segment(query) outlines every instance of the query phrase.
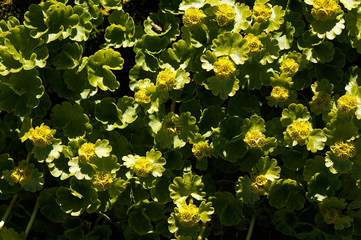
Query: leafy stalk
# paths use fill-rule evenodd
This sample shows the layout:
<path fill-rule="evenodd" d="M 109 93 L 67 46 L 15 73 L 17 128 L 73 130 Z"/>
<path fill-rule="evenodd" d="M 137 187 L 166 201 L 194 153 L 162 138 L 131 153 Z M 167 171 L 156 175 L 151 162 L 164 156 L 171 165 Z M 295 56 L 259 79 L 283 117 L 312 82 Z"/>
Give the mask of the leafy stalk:
<path fill-rule="evenodd" d="M 7 218 L 11 211 L 16 201 L 19 196 L 18 194 L 15 194 L 12 199 L 9 205 L 4 214 L 0 223 L 0 230 L 1 230 L 5 223 Z"/>

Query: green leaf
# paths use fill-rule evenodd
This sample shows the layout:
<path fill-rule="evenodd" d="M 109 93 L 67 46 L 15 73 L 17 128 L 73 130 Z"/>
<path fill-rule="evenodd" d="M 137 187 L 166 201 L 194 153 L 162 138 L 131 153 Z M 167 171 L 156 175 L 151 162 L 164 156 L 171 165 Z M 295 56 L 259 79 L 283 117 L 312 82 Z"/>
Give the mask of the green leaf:
<path fill-rule="evenodd" d="M 171 65 L 174 69 L 178 69 L 180 68 L 185 69 L 192 58 L 194 53 L 194 48 L 190 45 L 186 43 L 187 42 L 182 39 L 172 44 L 172 48 L 168 48 L 167 50 L 162 52 L 159 58 L 163 63 L 167 63 Z"/>
<path fill-rule="evenodd" d="M 90 56 L 88 61 L 87 68 L 88 75 L 90 84 L 94 87 L 98 87 L 105 92 L 106 90 L 115 91 L 120 85 L 115 76 L 111 70 L 121 70 L 123 67 L 124 60 L 119 52 L 117 52 L 112 49 L 108 49 L 104 50 L 103 49 L 97 51 L 94 55 Z"/>
<path fill-rule="evenodd" d="M 27 70 L 37 67 L 43 68 L 46 64 L 46 61 L 49 55 L 47 47 L 42 45 L 41 41 L 37 39 L 34 39 L 29 36 L 29 30 L 23 26 L 17 26 L 17 27 L 10 29 L 4 40 L 4 46 L 0 46 L 1 51 L 0 52 L 0 57 L 2 54 L 4 48 L 7 52 L 3 59 L 6 59 L 9 57 L 13 58 L 14 60 L 9 60 L 11 64 L 15 59 L 16 63 L 14 61 L 13 65 L 7 65 L 7 61 L 2 62 L 0 65 L 0 70 L 6 70 L 1 72 L 1 75 L 8 75 L 5 73 L 14 72 L 18 72 L 22 69 Z M 13 68 L 17 65 L 18 66 L 20 65 L 18 63 L 22 64 L 20 68 Z M 11 69 L 9 71 L 5 69 Z"/>
<path fill-rule="evenodd" d="M 198 126 L 200 130 L 200 133 L 205 133 L 212 130 L 212 128 L 217 128 L 222 119 L 224 119 L 225 115 L 224 109 L 222 107 L 213 105 L 206 108 L 204 109 L 200 118 Z"/>
<path fill-rule="evenodd" d="M 281 122 L 283 126 L 287 126 L 296 120 L 309 120 L 310 118 L 310 114 L 307 108 L 301 104 L 296 104 L 292 103 L 294 104 L 290 104 L 288 108 L 283 109 L 282 113 Z"/>
<path fill-rule="evenodd" d="M 256 201 L 260 200 L 260 196 L 251 190 L 251 183 L 252 183 L 249 177 L 247 175 L 243 177 L 241 176 L 236 183 L 235 188 L 237 198 L 245 204 L 249 204 L 254 205 Z"/>
<path fill-rule="evenodd" d="M 57 188 L 53 187 L 54 188 L 47 188 L 40 192 L 39 199 L 40 212 L 49 220 L 58 223 L 63 223 L 67 215 L 62 211 L 61 210 L 59 206 L 55 201 Z"/>
<path fill-rule="evenodd" d="M 183 10 L 184 11 L 191 7 L 196 8 L 202 8 L 204 6 L 205 2 L 205 0 L 182 0 L 182 1 L 179 6 L 179 10 Z"/>
<path fill-rule="evenodd" d="M 24 232 L 20 233 L 20 234 L 16 232 L 13 228 L 7 228 L 5 227 L 1 229 L 0 234 L 0 240 L 25 240 L 26 238 L 25 234 Z"/>
<path fill-rule="evenodd" d="M 79 105 L 73 105 L 68 102 L 63 102 L 62 105 L 58 104 L 53 107 L 52 112 L 50 116 L 52 122 L 56 128 L 64 130 L 65 134 L 70 137 L 73 138 L 84 135 L 86 131 L 89 127 L 89 119 L 86 114 L 83 113 L 83 108 Z"/>
<path fill-rule="evenodd" d="M 340 1 L 344 6 L 347 10 L 349 10 L 353 9 L 357 7 L 361 4 L 361 1 L 359 0 L 340 0 Z"/>
<path fill-rule="evenodd" d="M 207 79 L 207 88 L 211 90 L 213 95 L 218 96 L 223 100 L 225 100 L 229 97 L 234 96 L 236 92 L 239 88 L 239 80 L 235 78 L 224 80 L 219 79 L 215 76 L 213 76 Z"/>
<path fill-rule="evenodd" d="M 289 179 L 280 179 L 276 181 L 270 186 L 269 193 L 269 201 L 270 205 L 279 209 L 284 208 L 282 207 L 287 207 L 288 210 L 292 211 L 297 210 L 301 210 L 304 206 L 305 200 L 303 196 L 296 191 L 297 189 L 297 183 L 295 180 Z"/>
<path fill-rule="evenodd" d="M 170 196 L 173 200 L 174 203 L 180 203 L 186 199 L 190 196 L 197 200 L 202 200 L 205 196 L 206 193 L 203 191 L 204 185 L 202 182 L 201 177 L 197 175 L 194 175 L 191 172 L 183 174 L 183 177 L 178 177 L 174 178 L 173 183 L 169 185 L 170 195 Z"/>
<path fill-rule="evenodd" d="M 96 240 L 100 239 L 105 240 L 111 239 L 110 238 L 112 234 L 112 231 L 109 225 L 97 225 L 99 226 L 94 226 L 94 228 L 87 234 L 85 238 L 91 240 Z"/>
<path fill-rule="evenodd" d="M 241 221 L 243 216 L 243 212 L 241 207 L 241 203 L 229 192 L 216 192 L 212 198 L 212 203 L 214 207 L 215 211 L 216 214 L 219 215 L 220 219 L 222 225 L 227 226 L 231 226 L 239 224 Z"/>
<path fill-rule="evenodd" d="M 27 71 L 22 71 L 10 75 L 5 77 L 0 76 L 0 110 L 4 110 L 8 112 L 14 112 L 15 115 L 20 116 L 26 116 L 30 114 L 32 109 L 38 106 L 40 97 L 44 94 L 44 88 L 41 80 L 38 75 L 38 71 L 34 69 Z"/>
<path fill-rule="evenodd" d="M 130 225 L 135 231 L 137 234 L 142 235 L 143 235 L 151 231 L 153 228 L 150 221 L 149 217 L 139 208 L 134 211 L 131 212 L 129 216 L 129 220 L 128 221 Z"/>
<path fill-rule="evenodd" d="M 60 2 L 55 2 L 50 1 L 46 2 L 43 2 L 39 4 L 31 4 L 29 7 L 29 11 L 26 12 L 24 16 L 25 19 L 24 24 L 27 28 L 31 29 L 30 34 L 33 38 L 39 38 L 43 37 L 47 43 L 58 39 L 62 40 L 70 36 L 72 29 L 76 27 L 79 23 L 80 19 L 78 15 L 73 13 L 73 8 L 70 6 Z"/>
<path fill-rule="evenodd" d="M 310 134 L 306 142 L 307 146 L 307 150 L 312 152 L 315 153 L 315 152 L 323 150 L 324 147 L 327 140 L 327 138 L 325 134 L 322 129 L 313 129 Z"/>
<path fill-rule="evenodd" d="M 80 42 L 88 40 L 93 29 L 93 25 L 91 21 L 92 19 L 92 15 L 85 8 L 78 6 L 74 6 L 74 13 L 78 15 L 80 20 L 79 23 L 76 27 L 72 28 L 71 34 L 69 38 L 74 41 Z"/>
<path fill-rule="evenodd" d="M 82 180 L 78 180 L 73 177 L 70 181 L 70 188 L 63 187 L 59 187 L 56 193 L 56 201 L 57 203 L 65 213 L 71 214 L 73 216 L 77 216 L 81 215 L 85 211 L 90 211 L 93 204 L 96 204 L 98 200 L 96 191 L 90 181 Z"/>
<path fill-rule="evenodd" d="M 278 166 L 277 165 L 277 160 L 275 159 L 271 159 L 267 156 L 265 157 L 260 158 L 256 165 L 257 171 L 260 174 L 265 176 L 267 180 L 274 181 L 280 177 L 281 168 Z"/>
<path fill-rule="evenodd" d="M 75 42 L 71 42 L 66 44 L 62 46 L 61 50 L 56 56 L 53 63 L 56 67 L 56 69 L 72 69 L 76 67 L 81 64 L 83 51 L 83 47 L 82 46 Z"/>
<path fill-rule="evenodd" d="M 333 40 L 336 36 L 341 34 L 343 29 L 345 28 L 345 21 L 343 18 L 339 19 L 335 18 L 337 19 L 325 21 L 316 20 L 312 22 L 311 27 L 312 31 L 320 38 L 325 38 L 325 37 L 330 40 Z"/>
<path fill-rule="evenodd" d="M 242 35 L 239 33 L 224 32 L 226 33 L 220 35 L 215 39 L 213 40 L 211 48 L 214 52 L 217 57 L 222 56 L 228 56 L 233 60 L 235 64 L 239 65 L 244 63 L 248 58 L 249 47 L 248 44 L 247 40 L 243 39 Z"/>
<path fill-rule="evenodd" d="M 149 17 L 144 21 L 144 29 L 145 33 L 151 36 L 163 36 L 171 41 L 174 41 L 180 33 L 179 28 L 179 19 L 174 15 L 168 12 L 157 11 L 159 12 L 157 13 L 151 13 Z"/>
<path fill-rule="evenodd" d="M 277 211 L 276 211 L 273 216 L 273 220 L 275 223 L 275 228 L 279 231 L 288 236 L 295 236 L 296 234 L 295 228 L 297 227 L 299 223 L 297 215 L 293 212 L 291 212 L 286 209 L 282 209 Z"/>
<path fill-rule="evenodd" d="M 130 47 L 134 45 L 133 39 L 135 32 L 135 25 L 134 21 L 130 15 L 122 10 L 114 10 L 107 19 L 111 25 L 106 28 L 104 37 L 107 42 L 106 46 L 110 46 L 115 48 L 126 47 Z"/>

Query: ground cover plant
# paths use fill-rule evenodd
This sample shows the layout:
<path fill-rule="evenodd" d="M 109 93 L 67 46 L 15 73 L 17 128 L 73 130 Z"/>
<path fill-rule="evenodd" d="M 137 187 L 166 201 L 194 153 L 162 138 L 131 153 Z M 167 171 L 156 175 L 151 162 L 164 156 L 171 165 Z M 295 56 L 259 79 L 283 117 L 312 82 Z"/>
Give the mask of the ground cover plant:
<path fill-rule="evenodd" d="M 0 239 L 99 239 L 156 240 L 164 239 L 195 240 L 210 239 L 361 239 L 361 87 L 361 70 L 357 65 L 361 51 L 361 0 L 162 0 L 158 1 L 90 0 L 62 0 L 34 1 L 24 10 L 17 8 L 13 1 L 1 1 L 0 42 L 0 198 Z"/>

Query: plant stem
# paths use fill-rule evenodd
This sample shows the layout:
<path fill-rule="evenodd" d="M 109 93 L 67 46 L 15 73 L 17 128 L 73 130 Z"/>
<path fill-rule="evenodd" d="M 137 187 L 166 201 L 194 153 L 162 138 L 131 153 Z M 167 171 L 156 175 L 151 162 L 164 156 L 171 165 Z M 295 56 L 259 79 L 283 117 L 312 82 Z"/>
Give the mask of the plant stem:
<path fill-rule="evenodd" d="M 175 112 L 176 102 L 174 101 L 172 101 L 171 106 L 171 112 L 174 113 Z"/>
<path fill-rule="evenodd" d="M 250 240 L 251 238 L 252 233 L 254 226 L 256 216 L 254 213 L 251 218 L 251 219 L 248 231 L 246 238 L 246 240 Z"/>
<path fill-rule="evenodd" d="M 13 207 L 19 195 L 17 194 L 15 194 L 12 199 L 9 205 L 4 214 L 0 223 L 0 231 L 4 225 L 7 218 L 11 211 L 11 210 Z"/>
<path fill-rule="evenodd" d="M 38 199 L 40 198 L 37 198 L 34 208 L 33 212 L 27 225 L 25 232 L 25 237 L 27 236 L 31 228 L 36 216 L 37 212 L 39 208 L 39 201 Z"/>
<path fill-rule="evenodd" d="M 206 225 L 204 222 L 201 227 L 201 228 L 198 238 L 197 236 L 197 240 L 202 240 Z"/>
<path fill-rule="evenodd" d="M 31 152 L 28 152 L 26 159 L 26 165 L 30 164 L 29 163 L 30 158 L 31 156 Z"/>

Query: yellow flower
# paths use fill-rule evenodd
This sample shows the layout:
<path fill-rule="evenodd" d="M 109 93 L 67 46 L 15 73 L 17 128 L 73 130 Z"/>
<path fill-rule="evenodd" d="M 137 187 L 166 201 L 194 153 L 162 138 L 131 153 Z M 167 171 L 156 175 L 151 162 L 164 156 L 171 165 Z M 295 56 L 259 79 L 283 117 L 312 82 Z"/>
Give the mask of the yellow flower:
<path fill-rule="evenodd" d="M 288 58 L 283 61 L 282 62 L 280 68 L 281 72 L 286 74 L 291 77 L 292 77 L 296 74 L 299 69 L 299 65 L 295 60 L 291 58 Z"/>
<path fill-rule="evenodd" d="M 79 148 L 78 152 L 79 160 L 84 163 L 86 163 L 90 162 L 90 163 L 95 161 L 97 157 L 95 154 L 95 144 L 91 143 L 85 143 Z"/>
<path fill-rule="evenodd" d="M 235 11 L 232 6 L 224 3 L 220 5 L 217 5 L 214 9 L 214 13 L 216 17 L 216 21 L 219 26 L 225 26 L 229 24 L 234 20 L 235 16 Z"/>
<path fill-rule="evenodd" d="M 173 115 L 169 118 L 165 119 L 165 126 L 164 130 L 167 135 L 171 136 L 175 136 L 180 134 L 183 130 L 183 128 L 179 120 L 179 117 Z"/>
<path fill-rule="evenodd" d="M 136 102 L 146 104 L 150 103 L 151 99 L 150 100 L 150 96 L 147 95 L 147 89 L 145 88 L 141 88 L 141 89 L 137 91 L 134 95 L 134 98 Z"/>
<path fill-rule="evenodd" d="M 357 105 L 357 100 L 356 96 L 350 95 L 351 94 L 347 94 L 342 96 L 337 100 L 337 108 L 340 113 L 346 115 L 352 115 L 355 113 Z"/>
<path fill-rule="evenodd" d="M 312 111 L 318 113 L 322 113 L 329 110 L 331 108 L 332 104 L 332 100 L 330 94 L 325 92 L 315 92 L 313 98 L 312 96 L 312 101 L 310 101 L 310 107 Z"/>
<path fill-rule="evenodd" d="M 265 193 L 270 185 L 270 181 L 263 175 L 259 175 L 253 180 L 255 181 L 251 182 L 250 187 L 253 192 L 257 194 L 261 194 Z"/>
<path fill-rule="evenodd" d="M 203 141 L 200 141 L 200 142 L 193 144 L 192 151 L 194 155 L 197 159 L 201 159 L 206 158 L 210 156 L 211 156 L 211 150 L 212 152 L 210 145 Z"/>
<path fill-rule="evenodd" d="M 27 134 L 22 139 L 22 141 L 25 141 L 28 137 L 34 146 L 41 147 L 45 147 L 52 144 L 53 136 L 52 130 L 47 126 L 43 124 L 41 124 L 41 125 L 34 128 L 31 128 Z"/>
<path fill-rule="evenodd" d="M 188 204 L 190 205 L 183 204 L 182 206 L 178 208 L 178 212 L 177 215 L 181 223 L 188 225 L 194 225 L 199 222 L 200 218 L 199 212 L 199 208 L 193 204 Z"/>
<path fill-rule="evenodd" d="M 253 56 L 257 55 L 260 52 L 263 45 L 262 44 L 258 37 L 250 33 L 251 34 L 248 34 L 243 38 L 247 40 L 250 50 L 248 53 L 248 55 L 252 57 Z"/>
<path fill-rule="evenodd" d="M 135 174 L 139 177 L 145 177 L 149 175 L 152 171 L 153 167 L 153 162 L 150 161 L 149 158 L 145 157 L 140 157 L 135 161 L 134 170 Z"/>
<path fill-rule="evenodd" d="M 31 173 L 26 169 L 22 167 L 19 166 L 17 167 L 11 171 L 11 175 L 10 176 L 12 180 L 16 183 L 18 183 L 22 184 L 26 182 L 29 178 L 31 175 Z"/>
<path fill-rule="evenodd" d="M 187 27 L 195 27 L 201 24 L 203 19 L 205 16 L 202 10 L 191 7 L 186 10 L 184 15 L 183 16 L 182 21 L 183 19 L 183 24 Z"/>
<path fill-rule="evenodd" d="M 291 139 L 300 143 L 302 143 L 309 137 L 311 129 L 311 123 L 306 120 L 295 120 L 293 123 L 288 126 L 286 130 Z"/>
<path fill-rule="evenodd" d="M 222 80 L 226 80 L 231 79 L 234 75 L 236 71 L 236 69 L 235 64 L 226 57 L 220 57 L 213 65 L 213 70 L 217 78 Z"/>
<path fill-rule="evenodd" d="M 272 99 L 276 102 L 281 103 L 283 103 L 287 101 L 290 95 L 289 92 L 289 90 L 281 86 L 277 86 L 273 88 L 270 95 Z"/>
<path fill-rule="evenodd" d="M 335 19 L 338 14 L 342 11 L 340 5 L 334 0 L 314 0 L 313 3 L 313 7 L 311 11 L 311 15 L 316 19 L 321 21 L 325 21 Z"/>
<path fill-rule="evenodd" d="M 257 130 L 252 130 L 247 132 L 244 140 L 249 147 L 251 148 L 255 148 L 259 149 L 263 147 L 265 145 L 265 141 L 266 139 L 264 134 Z"/>
<path fill-rule="evenodd" d="M 253 8 L 253 18 L 255 22 L 257 22 L 261 23 L 265 22 L 270 18 L 272 10 L 270 7 L 263 4 L 255 4 Z"/>
<path fill-rule="evenodd" d="M 176 83 L 176 77 L 175 79 L 176 73 L 171 70 L 168 69 L 168 70 L 161 71 L 157 76 L 156 81 L 156 85 L 160 90 L 165 91 L 171 91 Z"/>
<path fill-rule="evenodd" d="M 330 208 L 332 209 L 325 208 L 321 210 L 321 213 L 324 219 L 324 221 L 328 224 L 334 224 L 338 222 L 342 214 L 342 211 L 340 209 L 336 209 Z"/>
<path fill-rule="evenodd" d="M 356 156 L 357 151 L 355 147 L 353 142 L 340 142 L 336 142 L 336 143 L 330 147 L 333 153 L 338 157 L 343 160 L 347 160 Z"/>
<path fill-rule="evenodd" d="M 93 176 L 92 182 L 95 188 L 99 191 L 104 191 L 110 188 L 112 184 L 113 180 L 113 178 L 111 174 L 103 171 L 98 173 Z"/>

